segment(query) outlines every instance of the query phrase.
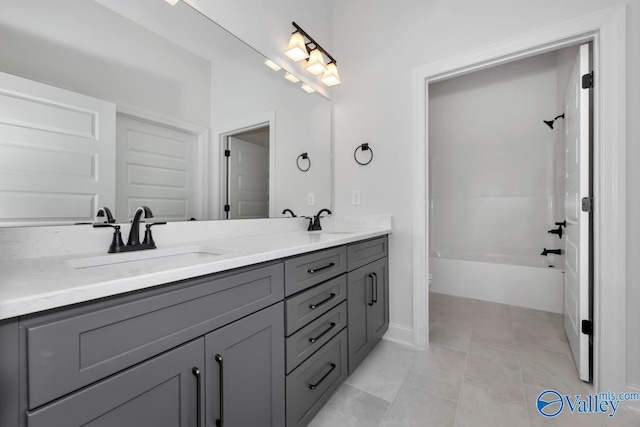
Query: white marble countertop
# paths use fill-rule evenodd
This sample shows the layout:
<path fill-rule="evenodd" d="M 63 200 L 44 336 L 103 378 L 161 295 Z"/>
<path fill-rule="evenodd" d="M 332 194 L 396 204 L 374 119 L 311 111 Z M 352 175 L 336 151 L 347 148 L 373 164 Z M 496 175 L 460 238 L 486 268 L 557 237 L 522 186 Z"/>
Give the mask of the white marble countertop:
<path fill-rule="evenodd" d="M 391 233 L 391 228 L 368 228 L 364 229 L 343 229 L 318 232 L 296 231 L 231 238 L 225 238 L 169 245 L 161 245 L 157 238 L 158 249 L 128 253 L 149 259 L 138 261 L 127 261 L 130 257 L 114 265 L 108 257 L 118 257 L 123 254 L 108 254 L 100 252 L 15 260 L 0 263 L 0 320 L 146 288 L 175 281 L 269 261 L 336 246 Z M 173 250 L 179 252 L 186 247 L 192 252 L 183 256 L 163 256 Z M 107 265 L 96 265 L 105 259 L 109 260 Z"/>

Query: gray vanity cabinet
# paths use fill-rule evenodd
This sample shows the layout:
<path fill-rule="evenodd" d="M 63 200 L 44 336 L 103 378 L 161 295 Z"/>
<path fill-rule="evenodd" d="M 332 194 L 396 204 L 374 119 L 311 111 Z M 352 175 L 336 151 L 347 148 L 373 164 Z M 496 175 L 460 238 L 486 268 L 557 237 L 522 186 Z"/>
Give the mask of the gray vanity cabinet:
<path fill-rule="evenodd" d="M 218 426 L 233 427 L 281 427 L 285 425 L 285 394 L 283 304 L 279 303 L 209 334 L 205 336 L 206 370 L 206 422 L 203 426 L 212 427 Z"/>
<path fill-rule="evenodd" d="M 374 347 L 388 329 L 389 321 L 389 309 L 388 298 L 389 292 L 388 279 L 389 275 L 388 268 L 388 259 L 386 252 L 387 237 L 353 245 L 356 251 L 361 244 L 368 250 L 361 253 L 374 252 L 380 254 L 372 258 L 377 260 L 364 265 L 351 271 L 347 274 L 348 302 L 348 326 L 349 362 L 349 374 L 353 373 L 358 366 Z M 362 262 L 354 260 L 355 265 L 360 265 Z M 350 266 L 353 260 L 349 258 Z M 372 249 L 377 246 L 377 250 Z M 370 253 L 366 257 L 371 257 Z"/>
<path fill-rule="evenodd" d="M 152 426 L 157 427 L 197 427 L 199 403 L 204 390 L 203 384 L 194 373 L 203 372 L 204 362 L 204 339 L 197 339 L 89 387 L 58 400 L 51 404 L 27 413 L 27 426 L 32 427 L 78 427 L 82 426 L 101 427 L 113 426 L 124 427 Z"/>

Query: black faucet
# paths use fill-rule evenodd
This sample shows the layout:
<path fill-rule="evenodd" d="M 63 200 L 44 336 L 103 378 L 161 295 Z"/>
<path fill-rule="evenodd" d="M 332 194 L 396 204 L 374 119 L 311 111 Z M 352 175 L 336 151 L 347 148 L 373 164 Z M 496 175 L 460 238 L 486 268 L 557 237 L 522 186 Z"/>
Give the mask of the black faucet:
<path fill-rule="evenodd" d="M 139 236 L 139 229 L 140 221 L 144 214 L 144 218 L 153 218 L 152 210 L 146 206 L 140 206 L 135 211 L 133 219 L 131 223 L 131 227 L 128 238 L 127 245 L 131 246 L 140 245 Z"/>
<path fill-rule="evenodd" d="M 552 254 L 561 255 L 562 251 L 561 249 L 550 249 L 544 248 L 542 253 L 539 255 L 546 256 L 549 254 Z"/>
<path fill-rule="evenodd" d="M 119 225 L 113 225 L 109 223 L 100 223 L 92 225 L 96 228 L 105 227 L 111 227 L 115 229 L 111 245 L 107 253 L 116 253 L 156 248 L 151 232 L 151 227 L 154 225 L 166 224 L 166 222 L 157 222 L 146 224 L 145 236 L 142 244 L 139 240 L 139 229 L 141 218 L 152 218 L 153 214 L 149 208 L 145 206 L 141 206 L 135 211 L 127 243 L 126 245 L 123 243 Z"/>
<path fill-rule="evenodd" d="M 115 218 L 113 217 L 112 213 L 108 207 L 103 207 L 99 208 L 96 214 L 96 217 L 105 217 L 106 215 L 106 219 L 105 223 L 112 224 L 116 222 Z"/>
<path fill-rule="evenodd" d="M 319 211 L 317 215 L 312 218 L 309 218 L 310 220 L 308 231 L 318 231 L 322 230 L 320 221 L 321 215 L 324 211 L 330 215 L 333 213 L 328 209 L 323 209 Z"/>
<path fill-rule="evenodd" d="M 287 212 L 291 214 L 291 217 L 297 217 L 294 212 L 290 209 L 287 208 L 282 211 L 282 213 L 284 216 Z"/>

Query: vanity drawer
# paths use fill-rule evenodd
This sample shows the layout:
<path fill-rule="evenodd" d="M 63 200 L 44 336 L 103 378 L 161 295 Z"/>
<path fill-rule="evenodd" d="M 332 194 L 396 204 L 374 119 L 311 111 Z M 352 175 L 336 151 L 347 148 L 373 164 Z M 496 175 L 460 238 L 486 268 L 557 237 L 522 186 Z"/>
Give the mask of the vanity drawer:
<path fill-rule="evenodd" d="M 154 289 L 60 311 L 52 314 L 27 318 L 20 326 L 26 331 L 29 408 L 34 408 L 63 395 L 115 373 L 282 300 L 283 296 L 283 267 L 280 262 L 268 265 L 201 277 L 173 283 Z"/>
<path fill-rule="evenodd" d="M 341 246 L 334 248 L 328 249 L 292 258 L 285 260 L 285 294 L 288 296 L 296 293 L 341 274 L 347 272 L 347 267 L 346 246 Z"/>
<path fill-rule="evenodd" d="M 381 237 L 354 244 L 348 245 L 348 270 L 351 271 L 388 255 L 388 237 L 386 236 Z"/>
<path fill-rule="evenodd" d="M 286 409 L 287 427 L 306 426 L 340 385 L 347 378 L 347 336 L 345 328 L 340 333 L 287 376 L 286 382 L 287 390 L 286 396 L 287 402 Z"/>
<path fill-rule="evenodd" d="M 346 300 L 338 306 L 326 313 L 297 332 L 286 340 L 286 362 L 287 374 L 291 371 L 339 332 L 347 325 L 347 311 Z"/>
<path fill-rule="evenodd" d="M 342 275 L 303 292 L 286 300 L 285 304 L 286 316 L 286 336 L 290 335 L 299 329 L 328 311 L 346 299 L 347 291 L 347 278 L 346 273 Z"/>

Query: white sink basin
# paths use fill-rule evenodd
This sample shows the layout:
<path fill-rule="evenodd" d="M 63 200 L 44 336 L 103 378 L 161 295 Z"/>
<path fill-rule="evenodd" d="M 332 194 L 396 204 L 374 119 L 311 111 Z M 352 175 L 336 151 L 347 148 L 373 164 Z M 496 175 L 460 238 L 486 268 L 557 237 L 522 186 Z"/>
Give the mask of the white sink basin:
<path fill-rule="evenodd" d="M 109 266 L 128 263 L 161 263 L 178 261 L 181 263 L 188 263 L 190 262 L 195 264 L 210 261 L 230 251 L 199 245 L 179 247 L 155 249 L 103 255 L 91 257 L 74 259 L 66 261 L 67 265 L 75 269 L 82 269 Z"/>

